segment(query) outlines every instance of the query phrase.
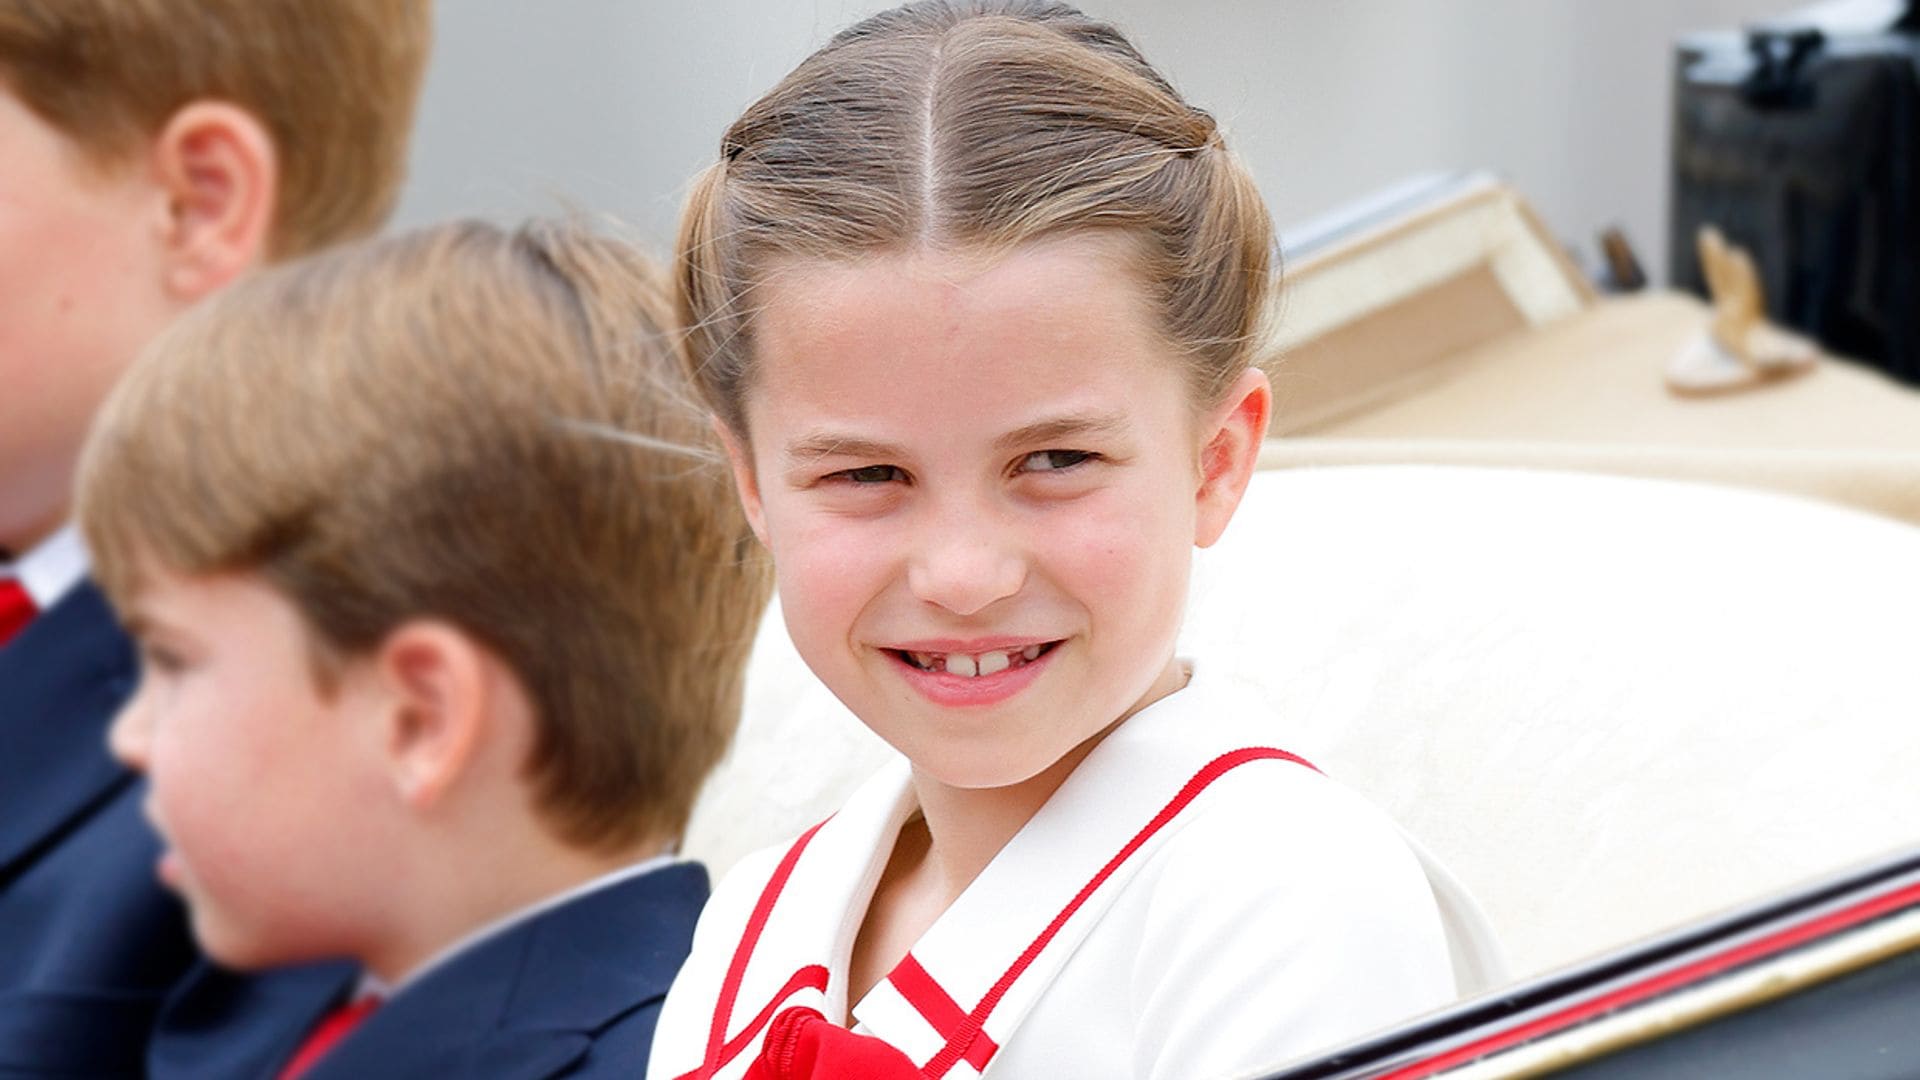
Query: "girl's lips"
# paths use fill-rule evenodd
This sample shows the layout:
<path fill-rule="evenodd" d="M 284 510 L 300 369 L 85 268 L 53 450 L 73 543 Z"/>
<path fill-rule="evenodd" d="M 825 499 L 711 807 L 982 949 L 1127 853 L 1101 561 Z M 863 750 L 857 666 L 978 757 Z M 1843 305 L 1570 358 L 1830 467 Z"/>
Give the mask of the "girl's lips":
<path fill-rule="evenodd" d="M 944 670 L 937 664 L 930 670 L 920 665 L 910 652 L 893 649 L 884 650 L 910 687 L 933 704 L 951 707 L 983 706 L 997 704 L 1014 697 L 1041 675 L 1065 643 L 1056 641 L 1039 647 L 1035 658 L 1029 659 L 1022 653 L 1018 662 L 985 674 L 964 675 Z M 1011 652 L 1005 648 L 983 652 Z M 1031 646 L 1014 646 L 1013 649 L 1026 650 Z M 983 654 L 970 652 L 969 658 Z"/>

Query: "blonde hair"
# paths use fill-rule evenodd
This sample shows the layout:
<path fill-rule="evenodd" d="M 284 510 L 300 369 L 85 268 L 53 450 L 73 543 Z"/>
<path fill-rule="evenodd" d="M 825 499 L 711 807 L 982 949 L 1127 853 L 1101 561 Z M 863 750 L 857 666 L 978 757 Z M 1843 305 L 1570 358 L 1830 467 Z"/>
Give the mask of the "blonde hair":
<path fill-rule="evenodd" d="M 842 31 L 743 114 L 722 139 L 721 159 L 696 180 L 683 221 L 676 269 L 696 379 L 711 408 L 736 432 L 746 434 L 742 401 L 752 379 L 754 294 L 778 262 L 841 259 L 914 249 L 1005 251 L 1023 242 L 1098 229 L 1126 235 L 1167 343 L 1184 358 L 1195 401 L 1210 405 L 1250 365 L 1272 275 L 1273 227 L 1246 169 L 1227 151 L 1211 115 L 1188 104 L 1116 29 L 1063 4 L 1006 0 L 937 0 L 896 7 Z"/>
<path fill-rule="evenodd" d="M 284 258 L 371 231 L 388 216 L 404 173 L 408 136 L 429 46 L 430 8 L 424 0 L 0 0 L 0 83 L 103 166 L 125 160 L 160 132 L 175 113 L 195 100 L 216 99 L 244 108 L 268 129 L 280 160 L 280 181 L 269 255 Z"/>
<path fill-rule="evenodd" d="M 541 724 L 528 770 L 542 809 L 560 836 L 580 846 L 618 846 L 682 829 L 701 780 L 724 751 L 740 707 L 745 658 L 770 585 L 769 568 L 754 547 L 703 413 L 684 384 L 664 283 L 647 260 L 625 244 L 571 224 L 534 224 L 509 233 L 481 223 L 459 223 L 328 252 L 242 282 L 166 330 L 108 398 L 83 456 L 78 511 L 103 589 L 124 610 L 149 564 L 186 574 L 257 572 L 300 610 L 324 659 L 367 656 L 403 621 L 429 616 L 456 624 L 504 660 L 531 695 Z M 327 690 L 329 663 L 320 662 L 315 681 Z"/>

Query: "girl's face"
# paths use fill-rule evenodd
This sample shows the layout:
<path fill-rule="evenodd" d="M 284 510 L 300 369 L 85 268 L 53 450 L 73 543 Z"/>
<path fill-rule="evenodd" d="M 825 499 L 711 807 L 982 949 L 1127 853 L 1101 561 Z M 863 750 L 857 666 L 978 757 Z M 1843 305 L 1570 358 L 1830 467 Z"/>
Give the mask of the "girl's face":
<path fill-rule="evenodd" d="M 786 623 L 802 657 L 852 711 L 935 781 L 961 788 L 1003 788 L 1033 778 L 1123 717 L 1183 684 L 1174 653 L 1194 546 L 1217 539 L 1244 488 L 1267 417 L 1265 377 L 1249 371 L 1222 406 L 1197 417 L 1178 360 L 1154 331 L 1143 293 L 1113 240 L 1080 237 L 1029 245 L 994 263 L 932 252 L 788 265 L 769 282 L 755 326 L 757 371 L 745 408 L 750 446 L 730 440 L 739 487 L 755 529 L 773 553 Z"/>

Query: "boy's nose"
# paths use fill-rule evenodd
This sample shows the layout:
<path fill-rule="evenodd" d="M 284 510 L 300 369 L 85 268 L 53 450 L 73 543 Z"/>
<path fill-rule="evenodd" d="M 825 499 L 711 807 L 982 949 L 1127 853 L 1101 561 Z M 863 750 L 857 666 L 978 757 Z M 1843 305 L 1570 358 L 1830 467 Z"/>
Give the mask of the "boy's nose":
<path fill-rule="evenodd" d="M 963 616 L 975 614 L 999 600 L 1018 592 L 1025 583 L 1026 561 L 1012 543 L 989 522 L 951 518 L 930 525 L 908 570 L 909 585 L 916 598 Z"/>
<path fill-rule="evenodd" d="M 108 747 L 112 755 L 126 767 L 144 772 L 148 759 L 150 726 L 146 718 L 141 693 L 137 693 L 124 705 L 116 716 L 108 732 Z"/>

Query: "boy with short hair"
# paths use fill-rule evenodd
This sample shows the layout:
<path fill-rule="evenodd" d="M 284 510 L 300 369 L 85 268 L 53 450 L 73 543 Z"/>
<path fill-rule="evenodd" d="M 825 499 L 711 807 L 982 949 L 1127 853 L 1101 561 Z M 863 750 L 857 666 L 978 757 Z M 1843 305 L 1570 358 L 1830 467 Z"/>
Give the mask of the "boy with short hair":
<path fill-rule="evenodd" d="M 271 1040 L 234 1075 L 538 1077 L 643 1071 L 658 1005 L 685 955 L 708 886 L 703 868 L 668 855 L 737 718 L 747 652 L 771 579 L 752 547 L 704 418 L 682 387 L 669 305 L 645 261 L 621 243 L 566 224 L 501 230 L 462 223 L 331 253 L 245 281 L 168 331 L 128 375 L 102 412 L 83 464 L 80 517 L 104 587 L 147 659 L 140 689 L 112 728 L 115 753 L 150 779 L 149 813 L 168 845 L 159 874 L 187 898 L 197 939 L 217 962 L 250 970 L 345 955 L 360 971 L 311 989 L 308 1023 Z"/>
<path fill-rule="evenodd" d="M 427 0 L 0 0 L 0 748 L 0 1070 L 0 1074 L 137 1075 L 158 1002 L 194 957 L 179 905 L 151 880 L 155 841 L 138 814 L 143 788 L 106 754 L 103 735 L 137 674 L 133 653 L 89 579 L 88 557 L 68 521 L 74 464 L 92 413 L 139 350 L 180 312 L 260 264 L 370 231 L 385 217 L 398 189 L 430 32 Z"/>

